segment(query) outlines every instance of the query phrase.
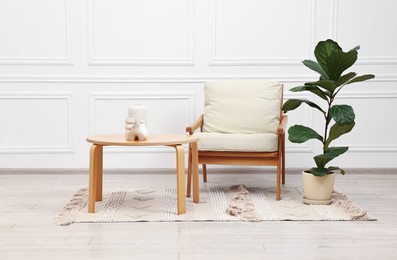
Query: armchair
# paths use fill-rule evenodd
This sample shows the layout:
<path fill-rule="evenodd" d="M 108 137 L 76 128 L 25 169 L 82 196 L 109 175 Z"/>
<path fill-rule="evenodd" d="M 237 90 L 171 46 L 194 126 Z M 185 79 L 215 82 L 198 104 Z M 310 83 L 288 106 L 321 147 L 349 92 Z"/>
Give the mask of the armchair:
<path fill-rule="evenodd" d="M 287 115 L 282 115 L 281 108 L 283 101 L 283 85 L 276 82 L 271 82 L 255 80 L 235 80 L 228 81 L 206 82 L 205 87 L 205 102 L 204 113 L 191 125 L 186 127 L 186 132 L 199 137 L 197 158 L 192 158 L 191 145 L 189 149 L 187 195 L 190 198 L 192 177 L 192 172 L 198 173 L 198 164 L 202 164 L 203 182 L 207 182 L 207 175 L 206 164 L 277 166 L 276 189 L 276 199 L 280 201 L 280 185 L 285 183 L 285 132 L 287 121 Z M 198 176 L 193 182 L 195 194 L 199 189 Z"/>

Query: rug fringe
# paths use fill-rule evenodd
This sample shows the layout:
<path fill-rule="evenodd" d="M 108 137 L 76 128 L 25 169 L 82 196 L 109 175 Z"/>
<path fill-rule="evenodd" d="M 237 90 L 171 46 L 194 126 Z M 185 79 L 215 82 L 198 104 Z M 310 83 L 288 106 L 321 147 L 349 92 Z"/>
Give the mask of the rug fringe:
<path fill-rule="evenodd" d="M 260 222 L 260 217 L 256 210 L 247 188 L 245 185 L 235 185 L 229 188 L 231 191 L 238 192 L 233 198 L 231 203 L 227 207 L 226 211 L 229 215 L 238 217 L 242 220 L 245 221 Z"/>
<path fill-rule="evenodd" d="M 79 210 L 83 208 L 86 205 L 88 196 L 88 189 L 89 188 L 85 187 L 80 189 L 77 193 L 73 195 L 72 199 L 67 203 L 59 214 L 54 218 L 54 222 L 59 225 L 64 226 L 68 225 L 74 222 L 74 220 Z"/>
<path fill-rule="evenodd" d="M 358 205 L 348 199 L 346 195 L 344 193 L 334 192 L 332 196 L 332 199 L 335 206 L 343 208 L 350 216 L 352 220 L 370 220 L 365 209 L 360 208 Z"/>

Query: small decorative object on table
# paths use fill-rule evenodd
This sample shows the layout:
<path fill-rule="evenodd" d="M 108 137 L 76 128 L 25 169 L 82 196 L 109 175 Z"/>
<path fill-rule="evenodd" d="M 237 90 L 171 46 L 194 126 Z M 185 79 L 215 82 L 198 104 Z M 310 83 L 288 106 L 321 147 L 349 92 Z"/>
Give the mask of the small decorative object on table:
<path fill-rule="evenodd" d="M 146 127 L 147 111 L 145 106 L 141 104 L 137 104 L 139 105 L 130 106 L 128 109 L 128 116 L 125 120 L 125 130 L 126 128 L 125 135 L 126 139 L 130 141 L 139 140 L 141 141 L 146 139 L 148 136 L 148 132 Z"/>

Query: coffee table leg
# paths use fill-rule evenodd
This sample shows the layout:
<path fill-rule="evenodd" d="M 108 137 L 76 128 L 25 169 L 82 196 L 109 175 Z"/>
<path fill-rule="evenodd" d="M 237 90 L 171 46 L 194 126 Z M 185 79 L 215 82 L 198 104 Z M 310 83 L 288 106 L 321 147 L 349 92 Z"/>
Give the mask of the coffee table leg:
<path fill-rule="evenodd" d="M 102 201 L 102 197 L 103 191 L 102 193 L 103 181 L 103 146 L 99 145 L 97 145 L 96 152 L 96 159 L 97 157 L 96 164 L 96 173 L 97 171 L 96 178 L 96 201 Z"/>
<path fill-rule="evenodd" d="M 182 145 L 177 145 L 175 146 L 176 152 L 176 164 L 177 184 L 177 200 L 178 208 L 177 213 L 178 215 L 186 213 L 186 208 L 185 187 L 185 177 L 184 156 L 184 149 Z"/>
<path fill-rule="evenodd" d="M 198 146 L 197 142 L 193 142 L 192 144 L 191 142 L 192 154 L 192 159 L 191 157 L 192 162 L 193 182 L 193 200 L 195 203 L 199 203 L 199 183 L 198 164 Z"/>
<path fill-rule="evenodd" d="M 188 171 L 187 178 L 188 176 L 187 185 L 187 192 L 186 197 L 190 197 L 191 195 L 191 191 L 192 173 L 192 149 L 191 144 L 189 144 L 188 157 Z"/>
<path fill-rule="evenodd" d="M 96 190 L 97 182 L 97 169 L 98 165 L 97 160 L 98 160 L 97 156 L 98 154 L 97 149 L 98 151 L 98 147 L 95 143 L 91 146 L 90 153 L 90 160 L 89 181 L 89 188 L 88 209 L 88 213 L 95 213 Z"/>

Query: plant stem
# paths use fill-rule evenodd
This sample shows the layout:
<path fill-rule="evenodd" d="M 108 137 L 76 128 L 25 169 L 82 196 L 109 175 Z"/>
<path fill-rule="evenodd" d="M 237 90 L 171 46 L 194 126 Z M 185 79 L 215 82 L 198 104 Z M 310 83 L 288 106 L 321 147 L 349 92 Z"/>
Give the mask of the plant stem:
<path fill-rule="evenodd" d="M 328 118 L 329 117 L 330 109 L 332 105 L 332 103 L 334 99 L 334 95 L 331 95 L 329 102 L 327 99 L 328 107 L 327 112 L 325 116 L 325 130 L 323 144 L 323 153 L 324 155 L 326 151 L 325 146 L 328 136 L 328 128 L 330 121 Z"/>
<path fill-rule="evenodd" d="M 326 115 L 325 114 L 326 118 L 325 129 L 323 145 L 323 153 L 324 155 L 326 151 L 325 148 L 325 144 L 327 140 L 328 136 L 328 127 L 331 120 L 328 120 L 329 115 L 331 107 L 335 97 L 339 92 L 345 85 L 344 83 L 334 94 L 332 93 L 331 92 L 330 98 L 331 99 L 327 100 L 328 105 L 328 109 Z"/>

